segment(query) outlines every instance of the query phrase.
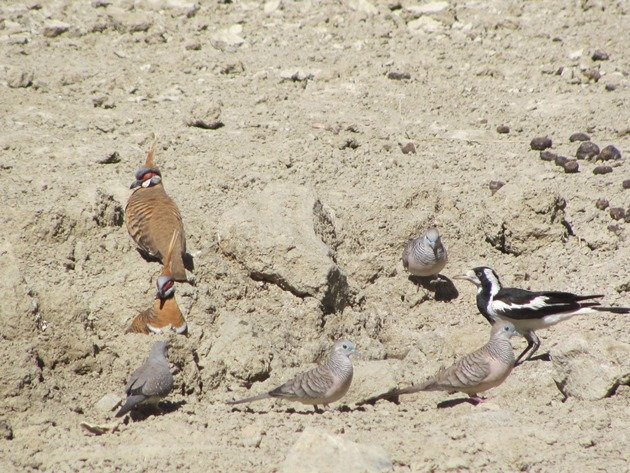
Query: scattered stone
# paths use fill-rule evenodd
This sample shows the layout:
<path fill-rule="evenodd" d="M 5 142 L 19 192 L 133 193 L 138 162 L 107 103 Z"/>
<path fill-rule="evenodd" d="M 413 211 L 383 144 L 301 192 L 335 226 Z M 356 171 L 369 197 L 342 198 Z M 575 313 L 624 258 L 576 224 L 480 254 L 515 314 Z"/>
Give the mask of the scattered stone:
<path fill-rule="evenodd" d="M 235 24 L 214 34 L 211 38 L 210 43 L 216 49 L 227 52 L 235 52 L 245 41 L 241 36 L 243 28 L 241 24 Z"/>
<path fill-rule="evenodd" d="M 596 202 L 595 207 L 600 210 L 604 210 L 610 206 L 608 205 L 610 205 L 608 200 L 604 198 L 599 198 Z"/>
<path fill-rule="evenodd" d="M 184 46 L 186 50 L 195 51 L 201 50 L 202 47 L 201 42 L 194 40 L 186 43 L 185 46 Z"/>
<path fill-rule="evenodd" d="M 574 337 L 566 339 L 564 343 L 560 344 L 550 352 L 554 370 L 554 381 L 566 398 L 573 397 L 578 399 L 595 401 L 612 395 L 616 389 L 627 375 L 627 361 L 630 357 L 630 345 L 621 341 L 602 337 L 592 337 L 585 333 L 583 337 Z"/>
<path fill-rule="evenodd" d="M 395 11 L 400 10 L 403 8 L 401 3 L 399 1 L 395 0 L 392 0 L 387 3 L 387 8 L 391 11 Z"/>
<path fill-rule="evenodd" d="M 4 419 L 0 419 L 0 438 L 6 440 L 12 440 L 13 438 L 13 433 L 12 428 L 8 421 Z"/>
<path fill-rule="evenodd" d="M 378 13 L 378 9 L 371 3 L 367 0 L 348 0 L 348 6 L 354 10 L 369 15 L 374 15 Z"/>
<path fill-rule="evenodd" d="M 609 213 L 611 217 L 615 220 L 621 220 L 625 218 L 626 214 L 625 209 L 624 209 L 620 207 L 613 207 L 609 209 Z"/>
<path fill-rule="evenodd" d="M 551 147 L 552 145 L 552 141 L 549 137 L 545 136 L 546 137 L 537 137 L 532 139 L 530 143 L 530 146 L 532 150 L 544 150 Z"/>
<path fill-rule="evenodd" d="M 151 16 L 147 12 L 129 11 L 118 8 L 111 8 L 107 10 L 113 26 L 115 30 L 125 33 L 132 33 L 145 32 L 149 30 L 153 23 Z"/>
<path fill-rule="evenodd" d="M 428 16 L 421 16 L 421 17 L 411 21 L 406 24 L 411 34 L 433 33 L 440 31 L 444 29 L 444 24 L 437 20 Z"/>
<path fill-rule="evenodd" d="M 540 154 L 540 159 L 544 161 L 555 161 L 558 156 L 558 155 L 552 152 L 548 151 L 541 151 Z"/>
<path fill-rule="evenodd" d="M 258 448 L 262 440 L 262 436 L 265 432 L 261 428 L 261 427 L 255 424 L 250 424 L 242 429 L 241 434 L 241 438 L 243 446 L 253 448 Z"/>
<path fill-rule="evenodd" d="M 593 173 L 593 174 L 597 175 L 601 175 L 611 173 L 613 172 L 613 168 L 610 166 L 601 165 L 594 168 Z"/>
<path fill-rule="evenodd" d="M 571 52 L 568 54 L 568 58 L 572 60 L 576 60 L 580 59 L 583 53 L 583 51 L 581 48 L 580 50 L 576 50 Z"/>
<path fill-rule="evenodd" d="M 220 119 L 222 104 L 221 102 L 213 102 L 205 103 L 198 103 L 193 106 L 188 117 L 183 121 L 186 126 L 210 130 L 215 130 L 224 126 L 224 124 Z"/>
<path fill-rule="evenodd" d="M 100 411 L 106 413 L 112 412 L 115 409 L 120 405 L 122 401 L 121 397 L 117 395 L 112 393 L 108 393 L 101 398 L 95 405 L 95 408 Z"/>
<path fill-rule="evenodd" d="M 489 189 L 491 190 L 491 194 L 494 195 L 498 190 L 502 188 L 505 184 L 503 181 L 499 181 L 492 180 L 489 184 Z"/>
<path fill-rule="evenodd" d="M 387 75 L 388 78 L 394 80 L 406 80 L 411 79 L 411 77 L 410 73 L 406 72 L 390 71 Z"/>
<path fill-rule="evenodd" d="M 92 98 L 92 103 L 95 108 L 99 108 L 110 109 L 115 108 L 115 104 L 114 100 L 110 97 L 106 95 L 101 95 L 96 97 Z"/>
<path fill-rule="evenodd" d="M 556 165 L 562 167 L 564 167 L 565 164 L 570 161 L 568 157 L 557 155 L 554 161 Z"/>
<path fill-rule="evenodd" d="M 333 260 L 338 242 L 332 211 L 325 206 L 313 192 L 305 187 L 283 183 L 272 183 L 261 191 L 256 191 L 221 216 L 218 226 L 219 248 L 222 253 L 240 263 L 253 279 L 273 284 L 301 298 L 312 297 L 319 301 L 325 313 L 337 312 L 345 307 L 349 298 L 349 289 L 345 275 Z"/>
<path fill-rule="evenodd" d="M 347 148 L 354 149 L 352 150 L 357 149 L 360 145 L 358 141 L 354 138 L 350 137 L 346 138 L 347 137 L 342 137 L 339 141 L 337 147 L 339 150 L 343 150 Z"/>
<path fill-rule="evenodd" d="M 579 171 L 579 163 L 575 160 L 567 160 L 569 161 L 565 162 L 563 166 L 565 173 L 578 173 Z"/>
<path fill-rule="evenodd" d="M 610 92 L 616 90 L 617 86 L 614 84 L 609 83 L 605 85 L 605 90 Z"/>
<path fill-rule="evenodd" d="M 588 80 L 592 81 L 597 82 L 600 80 L 601 76 L 601 72 L 596 68 L 591 68 L 584 71 L 583 70 L 583 74 Z"/>
<path fill-rule="evenodd" d="M 6 80 L 9 88 L 25 88 L 30 87 L 33 83 L 34 75 L 32 71 L 24 71 L 12 68 L 8 71 Z"/>
<path fill-rule="evenodd" d="M 304 71 L 300 69 L 296 70 L 285 70 L 280 72 L 280 76 L 281 80 L 286 81 L 301 82 L 310 80 L 314 78 L 314 74 L 310 72 Z"/>
<path fill-rule="evenodd" d="M 596 158 L 596 160 L 606 161 L 611 160 L 619 160 L 622 158 L 621 153 L 616 147 L 612 145 L 607 145 L 609 146 L 604 147 Z"/>
<path fill-rule="evenodd" d="M 321 429 L 306 427 L 295 443 L 290 449 L 280 470 L 281 473 L 316 473 L 324 471 L 342 471 L 346 473 L 383 473 L 393 470 L 393 465 L 387 454 L 380 446 L 359 444 L 345 439 L 341 436 L 333 435 Z"/>
<path fill-rule="evenodd" d="M 499 125 L 496 129 L 497 133 L 502 134 L 508 134 L 510 131 L 510 127 L 504 124 L 503 125 Z"/>
<path fill-rule="evenodd" d="M 101 164 L 112 164 L 120 162 L 120 157 L 119 152 L 115 151 L 112 153 L 108 154 L 104 157 L 97 159 L 96 163 Z"/>
<path fill-rule="evenodd" d="M 433 14 L 440 13 L 448 9 L 449 4 L 445 1 L 435 1 L 424 4 L 408 6 L 406 9 L 413 14 L 418 17 L 425 15 L 429 15 Z"/>
<path fill-rule="evenodd" d="M 52 20 L 45 23 L 42 32 L 43 36 L 49 38 L 53 38 L 58 36 L 66 32 L 70 29 L 71 25 L 67 23 L 55 20 Z"/>
<path fill-rule="evenodd" d="M 221 74 L 230 75 L 234 74 L 235 75 L 244 72 L 244 64 L 240 61 L 234 61 L 236 62 L 231 62 L 219 65 L 218 69 Z"/>
<path fill-rule="evenodd" d="M 590 159 L 596 156 L 600 153 L 600 149 L 595 143 L 588 141 L 581 143 L 576 152 L 576 159 Z"/>
<path fill-rule="evenodd" d="M 593 53 L 591 57 L 593 61 L 604 61 L 609 59 L 609 54 L 605 51 L 601 49 L 596 49 Z"/>
<path fill-rule="evenodd" d="M 263 10 L 266 15 L 272 15 L 282 7 L 282 3 L 281 0 L 267 0 L 264 4 Z"/>
<path fill-rule="evenodd" d="M 623 181 L 622 186 L 623 189 L 630 189 L 630 179 L 628 179 Z"/>
<path fill-rule="evenodd" d="M 590 141 L 590 137 L 586 133 L 578 132 L 572 134 L 569 139 L 570 142 L 580 141 L 581 142 Z"/>
<path fill-rule="evenodd" d="M 408 142 L 400 147 L 403 154 L 416 154 L 416 147 L 414 143 L 412 142 Z"/>

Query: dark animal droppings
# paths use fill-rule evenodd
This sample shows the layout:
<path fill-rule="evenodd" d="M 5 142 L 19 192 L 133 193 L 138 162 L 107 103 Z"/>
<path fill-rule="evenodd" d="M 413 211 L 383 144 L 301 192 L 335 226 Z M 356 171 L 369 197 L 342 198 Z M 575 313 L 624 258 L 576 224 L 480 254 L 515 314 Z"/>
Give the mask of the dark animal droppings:
<path fill-rule="evenodd" d="M 564 166 L 565 173 L 575 173 L 579 172 L 579 165 L 577 161 L 575 160 L 570 160 L 565 163 L 564 164 L 563 168 Z"/>
<path fill-rule="evenodd" d="M 593 173 L 593 174 L 598 175 L 606 174 L 611 173 L 613 172 L 613 168 L 610 166 L 598 166 L 594 168 Z"/>
<path fill-rule="evenodd" d="M 551 147 L 552 145 L 552 140 L 548 137 L 536 137 L 531 140 L 530 145 L 531 149 L 534 150 L 544 150 Z"/>
<path fill-rule="evenodd" d="M 599 147 L 593 142 L 588 141 L 580 144 L 576 152 L 576 157 L 579 159 L 590 159 L 598 155 L 600 151 Z"/>
<path fill-rule="evenodd" d="M 622 156 L 620 151 L 613 145 L 609 145 L 603 148 L 597 157 L 596 160 L 606 161 L 611 160 L 620 160 Z"/>
<path fill-rule="evenodd" d="M 585 133 L 579 132 L 572 134 L 569 139 L 570 142 L 581 141 L 579 142 L 590 141 L 590 137 Z"/>
<path fill-rule="evenodd" d="M 608 205 L 610 205 L 608 200 L 604 198 L 599 198 L 596 202 L 595 207 L 600 210 L 604 210 L 610 206 Z"/>

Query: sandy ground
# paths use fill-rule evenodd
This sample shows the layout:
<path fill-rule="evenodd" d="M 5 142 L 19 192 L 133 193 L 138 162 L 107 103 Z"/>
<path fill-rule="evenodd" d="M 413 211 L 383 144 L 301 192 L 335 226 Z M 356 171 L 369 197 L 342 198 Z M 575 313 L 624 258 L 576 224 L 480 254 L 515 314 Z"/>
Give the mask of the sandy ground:
<path fill-rule="evenodd" d="M 628 2 L 583 1 L 499 2 L 454 1 L 433 3 L 341 1 L 204 2 L 199 5 L 176 0 L 10 1 L 0 4 L 0 196 L 5 206 L 0 219 L 0 320 L 0 471 L 278 471 L 301 431 L 312 426 L 357 443 L 382 446 L 396 471 L 628 471 L 630 459 L 629 325 L 627 317 L 606 314 L 577 318 L 541 333 L 541 352 L 562 355 L 567 346 L 581 345 L 589 376 L 614 372 L 617 387 L 604 395 L 580 395 L 594 386 L 591 380 L 563 395 L 554 381 L 560 376 L 557 363 L 543 358 L 518 367 L 485 405 L 438 408 L 439 402 L 460 397 L 437 392 L 359 406 L 373 392 L 419 379 L 485 342 L 489 327 L 475 309 L 473 285 L 457 282 L 457 297 L 445 301 L 406 278 L 399 260 L 404 242 L 435 222 L 451 257 L 443 273 L 448 278 L 480 264 L 493 266 L 507 285 L 605 294 L 605 304 L 630 306 L 630 226 L 595 206 L 598 199 L 630 212 L 630 192 L 621 183 L 630 178 Z M 177 384 L 162 415 L 142 415 L 99 437 L 88 433 L 79 423 L 110 424 L 113 416 L 95 406 L 106 393 L 121 393 L 128 375 L 142 361 L 155 337 L 123 334 L 131 318 L 151 303 L 158 266 L 141 260 L 121 220 L 131 181 L 156 134 L 165 187 L 181 208 L 195 265 L 195 285 L 178 284 L 177 297 L 190 325 L 190 338 L 172 338 L 171 360 Z M 318 297 L 301 297 L 265 279 L 249 277 L 248 262 L 225 250 L 221 224 L 236 206 L 274 199 L 273 186 L 299 188 L 324 205 L 332 221 L 334 260 L 347 279 L 343 303 L 324 309 Z M 223 401 L 272 388 L 319 358 L 340 335 L 354 340 L 363 354 L 355 363 L 356 382 L 339 410 L 313 416 L 306 407 L 266 401 L 236 411 Z M 568 174 L 530 149 L 531 138 L 548 135 L 553 141 L 553 152 L 573 158 L 579 143 L 568 141 L 573 132 L 586 132 L 598 146 L 615 145 L 625 158 L 608 163 L 580 160 L 580 173 Z M 195 120 L 224 123 L 215 130 L 188 125 Z M 296 268 L 291 278 L 309 278 L 308 268 Z M 609 164 L 613 172 L 594 175 L 595 166 Z M 598 48 L 609 54 L 606 60 L 591 59 Z M 506 183 L 493 195 L 490 180 Z M 526 344 L 520 337 L 512 342 L 519 352 Z M 508 134 L 496 133 L 499 125 L 509 126 Z M 411 142 L 416 153 L 401 152 Z"/>

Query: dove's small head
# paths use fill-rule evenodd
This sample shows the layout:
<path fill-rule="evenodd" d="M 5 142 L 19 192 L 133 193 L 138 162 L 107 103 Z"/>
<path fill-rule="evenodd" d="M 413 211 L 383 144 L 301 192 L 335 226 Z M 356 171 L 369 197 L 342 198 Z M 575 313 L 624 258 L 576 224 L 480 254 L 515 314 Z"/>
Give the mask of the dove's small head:
<path fill-rule="evenodd" d="M 509 339 L 514 336 L 518 334 L 518 333 L 515 327 L 511 322 L 503 321 L 498 321 L 493 324 L 491 331 L 491 338 L 498 338 Z"/>
<path fill-rule="evenodd" d="M 155 343 L 151 348 L 150 352 L 149 357 L 161 357 L 159 356 L 167 357 L 168 353 L 168 344 L 165 340 L 160 340 Z"/>
<path fill-rule="evenodd" d="M 435 248 L 439 246 L 441 242 L 440 237 L 440 235 L 436 227 L 429 227 L 426 232 L 424 237 L 426 242 L 433 248 Z"/>
<path fill-rule="evenodd" d="M 346 340 L 339 340 L 335 342 L 333 348 L 333 352 L 339 354 L 347 356 L 357 353 L 356 346 L 352 341 Z"/>

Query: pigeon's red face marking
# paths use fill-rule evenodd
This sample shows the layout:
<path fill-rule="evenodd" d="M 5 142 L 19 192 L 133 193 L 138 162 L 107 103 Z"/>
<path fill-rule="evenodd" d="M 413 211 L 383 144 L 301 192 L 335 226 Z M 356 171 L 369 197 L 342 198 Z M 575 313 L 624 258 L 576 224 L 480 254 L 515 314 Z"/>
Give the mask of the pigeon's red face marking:
<path fill-rule="evenodd" d="M 145 173 L 140 180 L 143 181 L 149 180 L 153 177 L 155 176 L 159 176 L 160 175 L 154 172 L 147 172 L 149 173 Z"/>

